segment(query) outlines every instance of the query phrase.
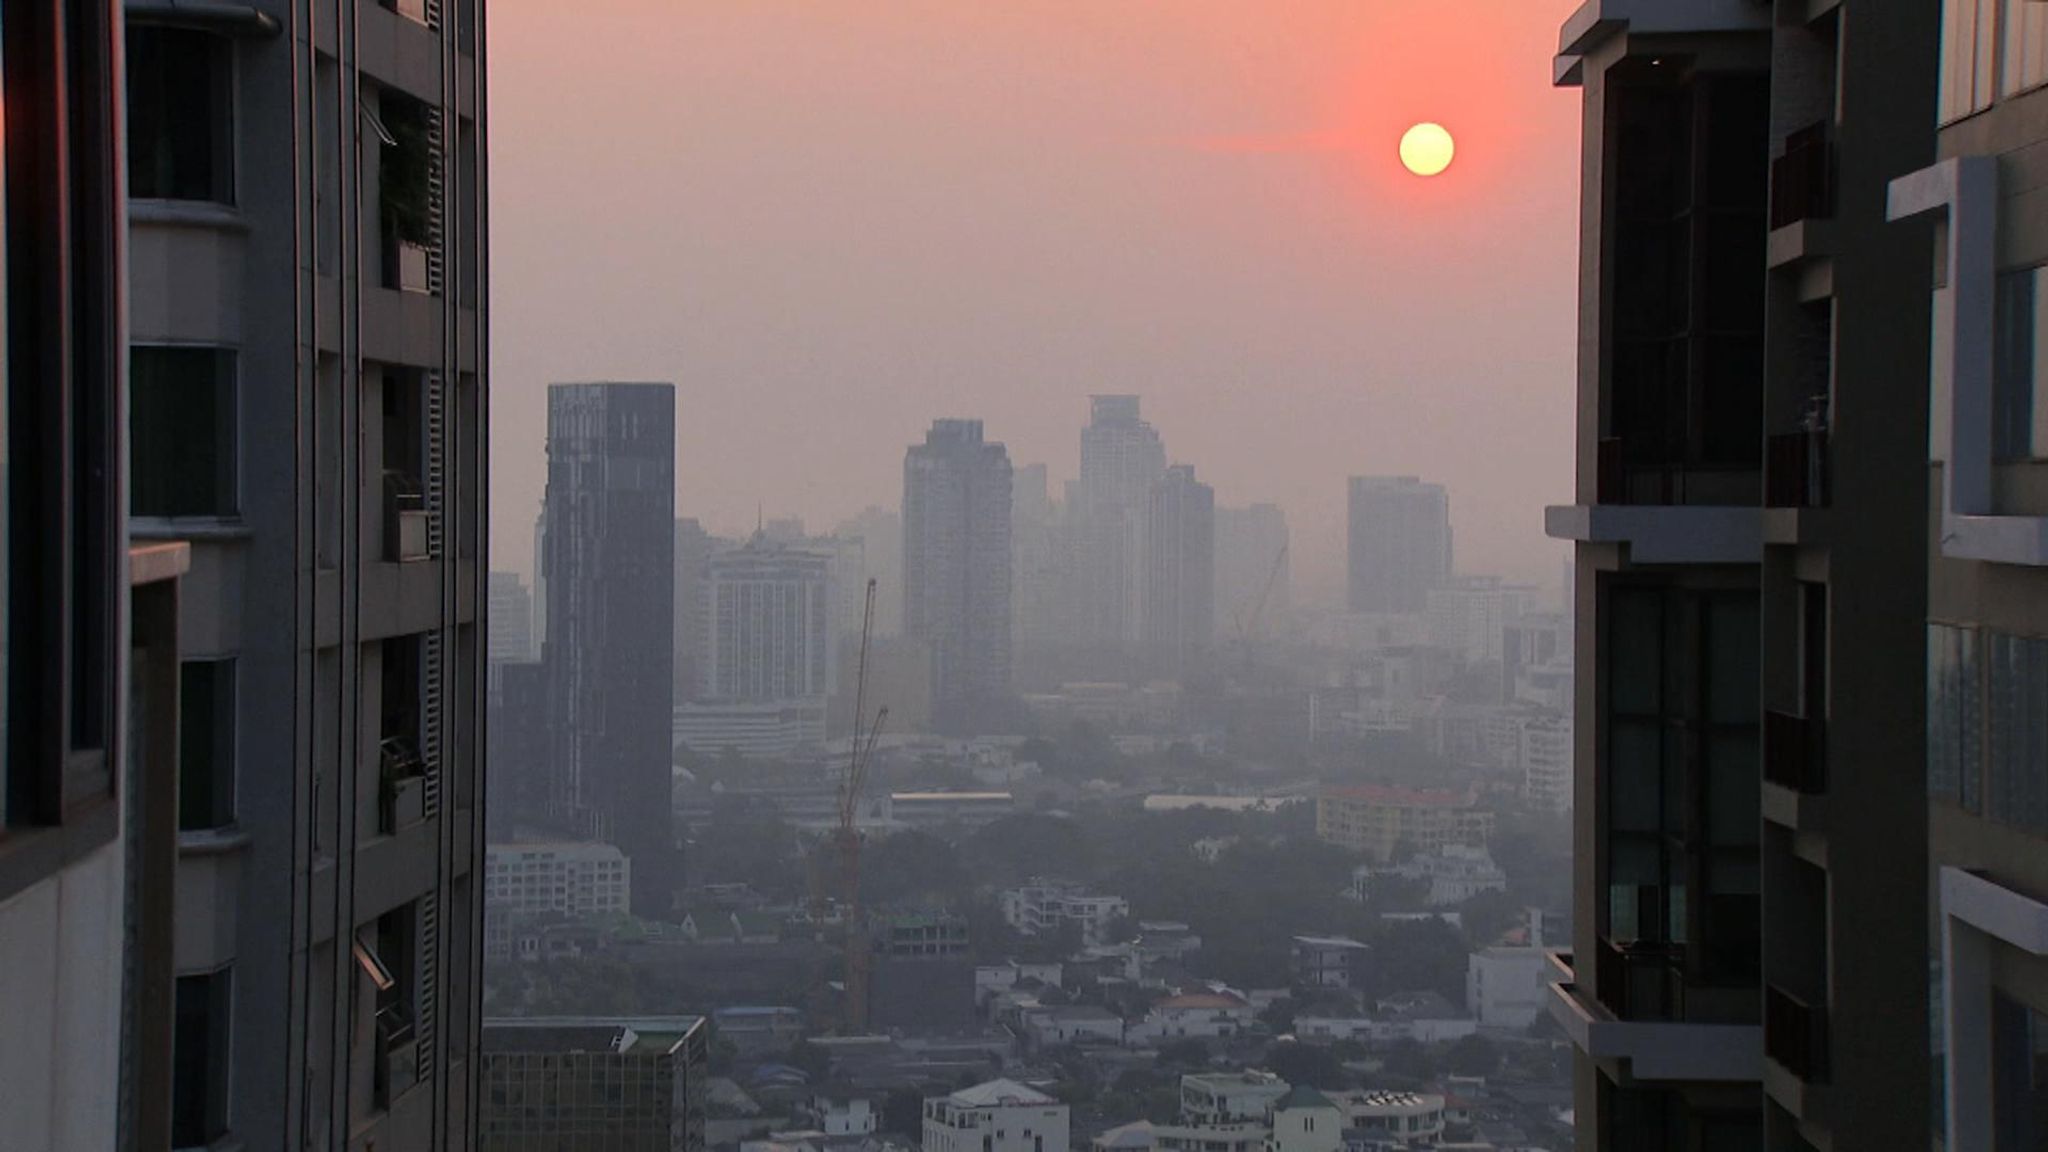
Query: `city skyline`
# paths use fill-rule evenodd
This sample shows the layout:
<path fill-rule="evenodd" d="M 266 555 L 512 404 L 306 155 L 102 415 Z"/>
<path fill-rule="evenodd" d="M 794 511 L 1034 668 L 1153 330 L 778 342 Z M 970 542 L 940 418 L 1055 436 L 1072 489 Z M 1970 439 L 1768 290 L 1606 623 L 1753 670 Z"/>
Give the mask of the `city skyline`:
<path fill-rule="evenodd" d="M 678 381 L 678 507 L 721 535 L 745 535 L 762 505 L 827 525 L 895 499 L 897 451 L 937 417 L 979 417 L 1019 462 L 1046 462 L 1054 492 L 1080 470 L 1074 432 L 1093 393 L 1142 393 L 1148 418 L 1228 505 L 1280 504 L 1297 541 L 1292 574 L 1304 602 L 1332 600 L 1343 579 L 1344 476 L 1427 472 L 1459 493 L 1461 541 L 1473 569 L 1549 586 L 1564 554 L 1540 534 L 1541 508 L 1570 489 L 1576 111 L 1550 91 L 1549 62 L 1568 0 L 1389 0 L 1371 5 L 1305 0 L 1281 20 L 1242 4 L 1027 6 L 996 14 L 927 3 L 825 15 L 774 2 L 728 9 L 617 0 L 594 12 L 518 4 L 494 11 L 495 313 L 494 568 L 523 567 L 516 542 L 537 500 L 541 385 L 594 372 Z M 1439 119 L 1458 137 L 1458 162 L 1426 185 L 1399 169 L 1394 150 L 1407 125 Z M 564 213 L 596 186 L 601 210 Z"/>

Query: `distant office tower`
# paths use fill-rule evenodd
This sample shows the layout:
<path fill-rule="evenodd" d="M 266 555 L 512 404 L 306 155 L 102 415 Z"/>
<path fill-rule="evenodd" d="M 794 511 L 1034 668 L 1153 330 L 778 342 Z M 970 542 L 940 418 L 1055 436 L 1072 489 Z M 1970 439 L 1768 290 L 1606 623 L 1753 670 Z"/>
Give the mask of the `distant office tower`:
<path fill-rule="evenodd" d="M 635 914 L 666 918 L 677 874 L 671 813 L 674 538 L 674 390 L 668 383 L 575 383 L 549 386 L 547 514 L 544 567 L 549 589 L 549 633 L 544 649 L 552 730 L 548 807 L 551 821 L 564 831 L 617 844 L 633 863 Z"/>
<path fill-rule="evenodd" d="M 517 573 L 492 571 L 488 578 L 489 614 L 487 659 L 494 664 L 532 660 L 535 655 L 532 640 L 532 599 L 524 582 Z"/>
<path fill-rule="evenodd" d="M 906 452 L 904 478 L 904 613 L 906 634 L 931 646 L 933 679 L 932 703 L 936 724 L 946 731 L 973 731 L 998 721 L 1011 693 L 1011 532 L 1012 470 L 1004 445 L 985 441 L 980 420 L 935 420 L 923 443 Z"/>
<path fill-rule="evenodd" d="M 1091 420 L 1081 433 L 1080 473 L 1070 513 L 1075 521 L 1076 594 L 1081 598 L 1083 632 L 1130 649 L 1142 638 L 1145 533 L 1152 485 L 1166 470 L 1166 453 L 1157 431 L 1140 417 L 1140 398 L 1133 395 L 1098 395 L 1091 398 Z"/>
<path fill-rule="evenodd" d="M 674 644 L 674 692 L 677 703 L 695 699 L 702 687 L 704 654 L 708 643 L 705 597 L 711 556 L 722 542 L 708 533 L 696 518 L 679 518 L 675 525 Z"/>
<path fill-rule="evenodd" d="M 865 539 L 859 536 L 836 535 L 807 537 L 798 542 L 803 549 L 823 555 L 827 562 L 827 578 L 831 594 L 830 623 L 835 642 L 851 637 L 856 644 L 862 626 L 865 604 L 867 561 Z M 877 594 L 879 612 L 880 590 Z"/>
<path fill-rule="evenodd" d="M 1292 607 L 1288 524 L 1283 510 L 1275 504 L 1262 503 L 1243 508 L 1217 507 L 1215 517 L 1215 630 L 1220 641 L 1254 640 L 1274 632 Z"/>
<path fill-rule="evenodd" d="M 533 583 L 531 592 L 532 616 L 532 644 L 536 654 L 543 650 L 547 636 L 547 611 L 549 600 L 545 569 L 544 546 L 546 527 L 546 503 L 544 498 L 536 515 L 531 540 Z"/>
<path fill-rule="evenodd" d="M 1992 395 L 2028 404 L 2038 374 L 2031 283 L 2048 251 L 2031 176 L 1973 151 L 2040 150 L 2039 86 L 2041 17 L 2013 5 L 1842 0 L 1824 12 L 1795 3 L 1639 8 L 1619 19 L 1567 19 L 1553 75 L 1583 90 L 1576 494 L 1545 514 L 1549 532 L 1576 542 L 1575 941 L 1548 1007 L 1579 1048 L 1574 1114 L 1581 1149 L 1999 1149 L 2040 1143 L 2042 1113 L 2043 791 L 2043 661 L 2017 641 L 1979 665 L 1975 626 L 1945 652 L 1940 628 L 1974 618 L 2027 633 L 2042 629 L 2040 497 L 1990 492 Z M 1934 1040 L 1947 1050 L 1946 1140 L 1929 1130 L 1942 1064 L 1929 1061 L 1929 989 L 1950 994 Z M 1934 550 L 1938 628 L 1930 647 L 1928 551 Z M 1946 775 L 1958 754 L 1974 774 L 1988 743 L 1990 777 Z M 1927 722 L 1928 690 L 1960 723 Z M 1970 117 L 1937 147 L 1937 118 Z M 1929 836 L 1957 853 L 1930 869 Z M 1940 239 L 1923 219 L 1926 210 L 1948 217 Z M 1960 105 L 1937 112 L 1943 79 Z"/>
<path fill-rule="evenodd" d="M 834 536 L 846 539 L 859 539 L 862 543 L 861 555 L 862 567 L 858 585 L 864 603 L 866 580 L 871 579 L 878 581 L 873 630 L 876 637 L 901 635 L 902 627 L 903 587 L 903 555 L 902 522 L 898 511 L 872 506 L 834 528 Z"/>
<path fill-rule="evenodd" d="M 757 702 L 815 699 L 821 706 L 831 690 L 836 626 L 829 554 L 786 544 L 759 532 L 742 546 L 717 552 L 708 561 L 706 588 L 707 645 L 702 662 L 701 695 L 706 699 Z"/>
<path fill-rule="evenodd" d="M 121 4 L 105 0 L 46 2 L 7 6 L 0 33 L 7 80 L 0 213 L 7 253 L 0 267 L 0 476 L 7 512 L 0 519 L 0 926 L 0 1143 L 11 1152 L 110 1152 L 173 1146 L 174 1079 L 190 1077 L 173 1062 L 174 1000 L 183 1005 L 186 986 L 173 984 L 176 894 L 179 887 L 179 582 L 191 559 L 186 543 L 130 543 L 121 497 L 131 472 L 118 419 L 126 407 L 119 118 Z"/>
<path fill-rule="evenodd" d="M 483 3 L 264 0 L 256 5 L 128 5 L 125 54 L 128 113 L 131 515 L 137 535 L 192 540 L 191 603 L 206 605 L 181 636 L 181 797 L 176 958 L 173 1146 L 421 1152 L 463 1145 L 474 1128 L 483 823 L 479 767 L 485 710 L 488 351 L 485 32 Z M 42 44 L 6 58 L 9 175 L 32 153 L 16 154 L 21 60 L 53 58 L 70 34 L 44 23 Z M 71 286 L 71 308 L 113 301 Z"/>
<path fill-rule="evenodd" d="M 1518 624 L 1524 614 L 1532 611 L 1537 591 L 1531 586 L 1510 584 L 1494 576 L 1453 577 L 1427 592 L 1426 625 L 1429 644 L 1454 655 L 1460 661 L 1467 664 L 1497 663 L 1504 659 L 1504 642 L 1508 629 Z"/>
<path fill-rule="evenodd" d="M 1013 642 L 1017 653 L 1044 647 L 1068 639 L 1061 634 L 1061 597 L 1065 590 L 1062 540 L 1057 509 L 1049 497 L 1046 465 L 1036 464 L 1016 468 L 1012 504 L 1012 554 Z"/>
<path fill-rule="evenodd" d="M 1416 477 L 1367 477 L 1351 477 L 1349 484 L 1348 519 L 1349 607 L 1352 612 L 1421 613 L 1427 608 L 1427 591 L 1447 581 L 1452 569 L 1452 542 L 1447 491 L 1440 485 L 1422 482 Z"/>
<path fill-rule="evenodd" d="M 1210 650 L 1214 624 L 1214 489 L 1196 479 L 1192 466 L 1175 465 L 1151 486 L 1147 527 L 1145 644 L 1154 668 L 1163 675 L 1178 677 L 1197 671 Z"/>

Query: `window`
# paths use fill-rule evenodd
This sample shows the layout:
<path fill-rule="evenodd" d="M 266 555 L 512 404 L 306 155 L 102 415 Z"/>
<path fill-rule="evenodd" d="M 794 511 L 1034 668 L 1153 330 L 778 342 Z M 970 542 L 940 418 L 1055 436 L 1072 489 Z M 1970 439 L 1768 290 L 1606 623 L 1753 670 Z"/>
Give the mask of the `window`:
<path fill-rule="evenodd" d="M 1928 737 L 1928 783 L 1930 796 L 1961 805 L 1966 811 L 1979 811 L 1981 803 L 1982 728 L 1984 712 L 1977 630 L 1941 624 L 1930 624 L 1927 647 Z"/>
<path fill-rule="evenodd" d="M 212 972 L 176 978 L 173 1029 L 172 1144 L 178 1148 L 208 1145 L 226 1132 L 228 1125 L 228 1080 L 231 1025 L 232 969 L 225 967 Z"/>
<path fill-rule="evenodd" d="M 184 661 L 180 670 L 179 826 L 181 830 L 215 829 L 234 822 L 236 687 L 236 663 L 232 658 Z"/>
<path fill-rule="evenodd" d="M 1994 102 L 2048 83 L 2048 10 L 2036 0 L 1945 0 L 1940 80 L 1940 121 L 1945 124 L 1987 109 Z"/>
<path fill-rule="evenodd" d="M 1986 816 L 2036 833 L 2048 833 L 2048 640 L 1993 634 L 1987 648 L 1988 770 L 1984 801 Z"/>
<path fill-rule="evenodd" d="M 234 351 L 220 348 L 195 346 L 137 346 L 131 352 L 131 513 L 139 517 L 232 517 L 238 514 L 237 454 L 238 450 Z"/>
<path fill-rule="evenodd" d="M 2048 1017 L 2026 1005 L 1994 991 L 1992 1013 L 1992 1083 L 1994 1147 L 2035 1150 L 2048 1146 Z"/>
<path fill-rule="evenodd" d="M 0 641 L 7 690 L 0 708 L 0 778 L 5 831 L 0 837 L 0 901 L 117 833 L 108 749 L 117 703 L 117 575 L 121 548 L 119 430 L 121 217 L 114 132 L 117 54 L 109 6 L 0 0 L 0 73 L 6 80 L 0 150 L 4 324 L 0 345 L 5 374 L 0 459 L 6 621 Z M 51 828 L 59 839 L 37 851 L 11 852 L 36 841 Z"/>
<path fill-rule="evenodd" d="M 233 203 L 233 67 L 230 41 L 203 31 L 130 22 L 126 42 L 129 121 L 129 193 L 132 198 Z"/>
<path fill-rule="evenodd" d="M 2023 460 L 2033 456 L 2034 393 L 2037 380 L 2048 378 L 2042 360 L 2048 353 L 2048 342 L 2036 342 L 2035 333 L 2041 326 L 2041 309 L 2048 304 L 2048 293 L 2039 292 L 2040 268 L 2030 268 L 1998 275 L 1995 287 L 1992 404 L 1992 446 L 1995 461 Z"/>

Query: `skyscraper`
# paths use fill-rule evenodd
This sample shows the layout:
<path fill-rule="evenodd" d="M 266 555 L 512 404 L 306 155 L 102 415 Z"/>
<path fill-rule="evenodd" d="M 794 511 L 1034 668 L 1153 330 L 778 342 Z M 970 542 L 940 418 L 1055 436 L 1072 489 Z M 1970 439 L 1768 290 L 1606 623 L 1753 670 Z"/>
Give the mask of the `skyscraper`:
<path fill-rule="evenodd" d="M 980 420 L 935 420 L 923 443 L 907 449 L 904 470 L 904 614 L 906 634 L 931 646 L 933 676 L 932 706 L 936 725 L 948 731 L 976 731 L 1000 721 L 1011 690 L 1011 538 L 1012 468 L 1003 444 L 985 441 Z"/>
<path fill-rule="evenodd" d="M 9 5 L 0 24 L 0 53 L 7 70 L 0 216 L 7 246 L 0 270 L 0 572 L 0 1011 L 0 1141 L 12 1152 L 106 1152 L 170 1147 L 173 1119 L 174 898 L 178 882 L 179 581 L 189 565 L 190 547 L 170 540 L 127 546 L 120 414 L 125 410 L 118 61 L 121 5 L 104 0 Z"/>
<path fill-rule="evenodd" d="M 191 540 L 193 614 L 180 637 L 182 671 L 174 1146 L 406 1151 L 463 1147 L 474 1128 L 483 815 L 478 758 L 483 737 L 488 319 L 484 4 L 266 0 L 253 6 L 131 5 L 127 18 L 131 511 L 136 535 Z"/>
<path fill-rule="evenodd" d="M 864 611 L 866 582 L 872 578 L 878 583 L 873 632 L 876 637 L 895 636 L 902 632 L 903 584 L 903 555 L 902 522 L 898 511 L 877 506 L 871 506 L 833 529 L 835 537 L 861 539 L 862 572 L 857 582 Z"/>
<path fill-rule="evenodd" d="M 1192 466 L 1174 465 L 1153 483 L 1148 500 L 1145 624 L 1146 649 L 1154 668 L 1163 675 L 1182 677 L 1199 670 L 1212 645 L 1214 623 L 1215 512 L 1213 488 L 1197 480 Z"/>
<path fill-rule="evenodd" d="M 532 636 L 532 596 L 518 573 L 493 571 L 488 576 L 489 609 L 487 658 L 491 664 L 531 661 L 535 655 Z"/>
<path fill-rule="evenodd" d="M 666 383 L 574 383 L 549 386 L 547 507 L 543 566 L 549 591 L 549 630 L 543 651 L 551 712 L 553 753 L 548 768 L 548 817 L 564 831 L 615 843 L 632 861 L 634 912 L 649 917 L 671 915 L 673 888 L 679 879 L 671 814 L 675 447 L 673 386 Z"/>
<path fill-rule="evenodd" d="M 1254 639 L 1271 628 L 1292 608 L 1288 526 L 1284 511 L 1275 504 L 1261 503 L 1242 508 L 1217 507 L 1215 518 L 1215 610 L 1217 635 L 1225 640 Z"/>
<path fill-rule="evenodd" d="M 701 663 L 703 679 L 699 695 L 708 700 L 759 702 L 815 700 L 821 709 L 832 688 L 838 609 L 829 575 L 831 556 L 757 534 L 742 546 L 714 553 L 707 566 L 706 596 L 707 644 Z"/>
<path fill-rule="evenodd" d="M 1074 521 L 1073 549 L 1084 634 L 1131 649 L 1137 646 L 1143 630 L 1144 550 L 1151 489 L 1166 468 L 1165 449 L 1157 431 L 1140 416 L 1140 397 L 1133 395 L 1099 395 L 1091 397 L 1090 422 L 1081 432 L 1080 473 L 1069 512 Z"/>
<path fill-rule="evenodd" d="M 1428 590 L 1445 582 L 1452 570 L 1452 544 L 1447 490 L 1412 476 L 1360 476 L 1350 478 L 1348 504 L 1348 606 L 1352 612 L 1420 613 L 1426 609 Z"/>
<path fill-rule="evenodd" d="M 1936 64 L 1941 5 L 1845 0 L 1823 12 L 1799 4 L 1663 7 L 1567 23 L 1554 75 L 1584 92 L 1576 503 L 1547 512 L 1550 534 L 1575 541 L 1575 945 L 1549 1008 L 1580 1049 L 1574 1110 L 1581 1148 L 1929 1148 L 1929 896 L 1928 839 L 1927 793 L 1944 782 L 1926 761 L 1928 437 L 1932 237 L 1924 222 L 1888 223 L 1886 213 L 1944 189 L 1976 196 L 1953 175 L 1892 180 L 1933 162 L 1937 74 L 1968 75 Z M 1987 1149 L 2001 1062 L 2015 1116 L 2036 1109 L 2039 1041 L 1987 1022 L 1995 1000 L 1963 946 L 1933 971 L 1962 980 L 1972 1045 L 1981 1059 L 1948 1117 L 1977 1132 L 1947 1149 Z M 2048 911 L 1999 886 L 2019 876 L 1996 831 L 1954 825 L 1998 878 L 1959 881 L 2002 931 Z M 1956 319 L 1991 294 L 1991 237 L 1952 217 L 1945 247 Z M 1949 4 L 1965 60 L 1984 50 L 1974 5 Z M 2022 571 L 1955 579 L 1955 612 Z M 1990 358 L 1988 305 L 1948 350 Z M 2032 264 L 2046 254 L 2035 228 L 2016 228 L 2013 257 Z M 2042 620 L 2038 594 L 2003 618 L 2021 629 Z M 1978 749 L 1984 730 L 1970 717 L 1950 747 Z M 2005 124 L 2038 140 L 2038 120 L 2015 110 Z M 2026 688 L 2027 711 L 2041 724 L 2039 687 Z M 1958 275 L 1965 253 L 1983 261 L 1974 279 Z M 1992 138 L 1980 119 L 1966 135 L 1978 145 Z"/>
<path fill-rule="evenodd" d="M 695 518 L 679 518 L 675 523 L 674 646 L 674 689 L 676 702 L 695 699 L 702 687 L 704 654 L 707 646 L 707 625 L 704 599 L 711 557 L 719 543 Z"/>

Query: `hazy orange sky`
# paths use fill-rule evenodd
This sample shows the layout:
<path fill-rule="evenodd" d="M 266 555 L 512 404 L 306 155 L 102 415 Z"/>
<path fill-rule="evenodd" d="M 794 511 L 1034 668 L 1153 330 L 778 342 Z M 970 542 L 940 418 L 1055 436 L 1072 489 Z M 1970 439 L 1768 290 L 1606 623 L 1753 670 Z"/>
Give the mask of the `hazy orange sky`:
<path fill-rule="evenodd" d="M 937 415 L 980 417 L 1017 463 L 1047 462 L 1057 483 L 1073 475 L 1090 392 L 1138 392 L 1173 461 L 1192 463 L 1225 505 L 1277 500 L 1291 518 L 1298 596 L 1333 598 L 1341 583 L 1346 475 L 1415 472 L 1450 485 L 1459 568 L 1555 584 L 1565 550 L 1541 537 L 1541 506 L 1570 498 L 1578 97 L 1548 84 L 1557 28 L 1576 0 L 890 0 L 590 0 L 576 5 L 518 1 L 490 11 L 494 544 L 496 566 L 525 570 L 544 473 L 545 384 L 560 379 L 671 379 L 678 385 L 678 510 L 724 530 L 751 526 L 757 505 L 822 528 L 870 503 L 899 504 L 903 451 Z M 1399 168 L 1399 134 L 1418 120 L 1439 120 L 1457 137 L 1457 162 L 1427 181 Z"/>

